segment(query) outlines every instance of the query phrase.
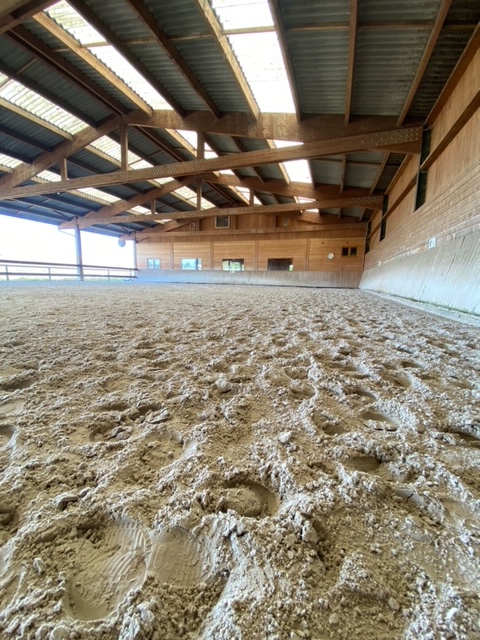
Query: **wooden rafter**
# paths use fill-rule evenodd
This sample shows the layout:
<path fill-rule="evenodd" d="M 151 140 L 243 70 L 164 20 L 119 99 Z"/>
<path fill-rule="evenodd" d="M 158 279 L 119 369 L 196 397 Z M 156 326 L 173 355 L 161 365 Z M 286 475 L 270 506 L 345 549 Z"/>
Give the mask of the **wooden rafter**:
<path fill-rule="evenodd" d="M 196 77 L 166 33 L 158 23 L 155 18 L 142 0 L 127 0 L 128 3 L 152 35 L 156 44 L 160 45 L 174 65 L 197 95 L 201 98 L 207 107 L 216 117 L 220 117 L 221 113 L 213 100 Z"/>
<path fill-rule="evenodd" d="M 58 135 L 59 137 L 71 139 L 73 137 L 65 131 L 53 124 L 20 107 L 13 103 L 0 98 L 0 106 L 6 110 L 16 114 L 35 124 L 40 127 Z M 33 146 L 34 142 L 32 142 Z"/>
<path fill-rule="evenodd" d="M 350 0 L 350 15 L 349 34 L 348 57 L 347 82 L 345 109 L 345 124 L 348 124 L 350 120 L 353 94 L 355 58 L 356 52 L 357 31 L 358 15 L 358 0 Z"/>
<path fill-rule="evenodd" d="M 87 63 L 90 67 L 101 75 L 117 90 L 132 102 L 140 110 L 150 115 L 152 112 L 152 108 L 133 90 L 108 67 L 87 49 L 81 46 L 79 42 L 68 33 L 52 19 L 44 13 L 39 13 L 34 18 L 35 21 L 66 46 L 73 53 Z"/>
<path fill-rule="evenodd" d="M 79 228 L 86 228 L 92 224 L 88 221 L 92 218 L 99 219 L 106 219 L 115 217 L 137 206 L 143 205 L 151 201 L 161 197 L 191 183 L 191 177 L 183 180 L 174 180 L 159 187 L 156 187 L 145 192 L 140 193 L 126 200 L 120 200 L 110 205 L 107 205 L 96 211 L 91 211 L 77 220 Z M 62 229 L 69 229 L 75 227 L 75 221 L 70 221 L 58 225 Z M 175 211 L 171 216 L 175 217 Z"/>
<path fill-rule="evenodd" d="M 245 113 L 229 113 L 218 119 L 208 112 L 194 112 L 182 118 L 172 110 L 155 110 L 150 118 L 141 112 L 133 112 L 127 116 L 128 123 L 133 126 L 150 127 L 164 129 L 176 129 L 261 139 L 284 140 L 303 143 L 388 130 L 396 127 L 397 118 L 393 116 L 367 116 L 359 118 L 345 126 L 343 115 L 321 115 L 309 117 L 298 123 L 294 114 L 284 113 L 261 113 L 257 120 Z M 424 124 L 418 120 L 408 125 L 412 126 Z"/>
<path fill-rule="evenodd" d="M 186 111 L 182 106 L 166 87 L 131 50 L 115 33 L 115 32 L 99 19 L 96 13 L 82 0 L 70 0 L 70 3 L 80 15 L 104 37 L 133 67 L 156 89 L 178 114 L 182 116 L 186 115 Z"/>
<path fill-rule="evenodd" d="M 40 154 L 32 163 L 26 163 L 15 168 L 11 175 L 0 178 L 0 188 L 12 188 L 27 181 L 39 173 L 53 166 L 62 160 L 82 149 L 104 135 L 108 135 L 112 131 L 118 128 L 119 122 L 117 117 L 113 116 L 96 129 L 91 127 L 87 127 L 68 139 L 58 145 L 53 151 Z"/>
<path fill-rule="evenodd" d="M 213 9 L 210 4 L 209 0 L 193 0 L 193 4 L 195 5 L 202 16 L 210 32 L 220 48 L 225 61 L 228 65 L 251 113 L 257 119 L 260 112 L 252 91 L 241 68 L 229 42 L 227 37 L 223 35 L 222 30 Z"/>
<path fill-rule="evenodd" d="M 201 217 L 203 218 L 219 216 L 240 216 L 256 214 L 264 214 L 281 215 L 285 213 L 292 213 L 315 208 L 330 208 L 340 205 L 345 207 L 370 205 L 376 207 L 381 206 L 382 197 L 371 197 L 359 198 L 337 198 L 328 200 L 314 201 L 310 203 L 301 203 L 222 208 L 215 208 L 205 209 L 200 212 L 196 210 L 171 213 L 140 215 L 125 215 L 109 217 L 92 215 L 88 219 L 81 219 L 85 227 L 97 224 L 116 224 L 138 222 L 151 222 L 172 219 L 181 220 Z"/>
<path fill-rule="evenodd" d="M 0 34 L 4 33 L 36 14 L 44 10 L 54 3 L 57 0 L 2 0 L 0 7 Z"/>
<path fill-rule="evenodd" d="M 288 46 L 286 33 L 280 11 L 278 0 L 269 0 L 269 4 L 275 28 L 278 38 L 280 48 L 290 88 L 295 109 L 296 116 L 298 121 L 301 121 L 302 117 L 300 101 L 291 57 L 288 52 Z"/>
<path fill-rule="evenodd" d="M 245 177 L 239 178 L 235 176 L 220 174 L 222 175 L 209 174 L 208 179 L 210 183 L 214 182 L 220 184 L 251 189 L 259 193 L 269 193 L 292 198 L 298 197 L 309 198 L 315 200 L 338 197 L 338 186 L 334 185 L 312 186 L 311 184 L 296 182 L 291 182 L 287 184 L 279 180 L 270 180 L 262 182 L 256 178 L 250 177 Z M 358 197 L 366 195 L 372 195 L 367 188 L 350 188 L 343 191 L 343 196 L 348 197 Z"/>
<path fill-rule="evenodd" d="M 127 113 L 128 109 L 125 107 L 105 89 L 98 84 L 63 57 L 54 51 L 41 40 L 28 31 L 24 26 L 18 26 L 8 32 L 8 36 L 15 42 L 28 52 L 36 56 L 52 68 L 61 76 L 67 79 L 78 87 L 87 92 L 92 98 L 96 99 L 115 113 Z"/>
<path fill-rule="evenodd" d="M 25 67 L 17 71 L 6 65 L 4 61 L 0 61 L 0 72 L 19 83 L 23 86 L 75 116 L 89 125 L 95 127 L 97 123 L 87 114 L 82 111 L 76 103 L 68 101 L 57 95 L 55 95 L 44 86 L 38 83 L 27 74 L 22 73 Z M 31 60 L 32 66 L 37 62 L 36 58 Z"/>
<path fill-rule="evenodd" d="M 42 185 L 4 190 L 0 190 L 0 197 L 8 199 L 40 194 L 91 186 L 95 187 L 141 181 L 164 177 L 174 177 L 192 175 L 225 169 L 233 169 L 255 165 L 275 163 L 291 160 L 314 158 L 318 156 L 353 152 L 368 149 L 389 149 L 400 152 L 407 148 L 409 152 L 420 153 L 422 128 L 406 128 L 383 132 L 306 144 L 293 147 L 246 152 L 222 157 L 155 166 L 150 168 L 124 171 L 54 183 L 54 186 Z"/>
<path fill-rule="evenodd" d="M 415 95 L 420 84 L 441 31 L 452 2 L 452 0 L 443 0 L 439 10 L 429 38 L 408 94 L 397 122 L 397 126 L 401 126 L 403 123 L 413 102 Z"/>

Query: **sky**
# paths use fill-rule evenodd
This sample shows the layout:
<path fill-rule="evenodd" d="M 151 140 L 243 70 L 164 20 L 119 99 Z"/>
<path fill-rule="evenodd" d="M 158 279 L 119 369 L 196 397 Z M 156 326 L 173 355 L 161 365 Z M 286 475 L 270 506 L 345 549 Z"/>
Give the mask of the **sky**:
<path fill-rule="evenodd" d="M 16 260 L 48 262 L 76 263 L 76 256 L 74 234 L 74 230 L 59 230 L 56 225 L 24 220 L 8 216 L 0 215 L 0 260 Z M 88 265 L 134 267 L 134 241 L 127 241 L 125 247 L 119 247 L 118 238 L 85 231 L 81 231 L 83 263 Z"/>

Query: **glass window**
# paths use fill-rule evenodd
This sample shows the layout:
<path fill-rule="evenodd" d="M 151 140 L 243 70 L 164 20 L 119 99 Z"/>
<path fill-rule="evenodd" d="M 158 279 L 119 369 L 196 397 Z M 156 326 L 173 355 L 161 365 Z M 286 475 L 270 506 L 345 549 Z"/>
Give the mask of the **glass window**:
<path fill-rule="evenodd" d="M 216 228 L 229 228 L 230 224 L 230 221 L 229 216 L 216 216 L 215 225 Z"/>
<path fill-rule="evenodd" d="M 160 259 L 158 258 L 148 258 L 147 261 L 147 268 L 150 269 L 160 269 Z"/>
<path fill-rule="evenodd" d="M 222 259 L 222 270 L 227 271 L 245 271 L 244 264 L 244 259 Z"/>
<path fill-rule="evenodd" d="M 182 271 L 183 270 L 201 270 L 202 268 L 202 263 L 201 259 L 196 259 L 193 258 L 189 259 L 182 259 L 181 264 Z"/>

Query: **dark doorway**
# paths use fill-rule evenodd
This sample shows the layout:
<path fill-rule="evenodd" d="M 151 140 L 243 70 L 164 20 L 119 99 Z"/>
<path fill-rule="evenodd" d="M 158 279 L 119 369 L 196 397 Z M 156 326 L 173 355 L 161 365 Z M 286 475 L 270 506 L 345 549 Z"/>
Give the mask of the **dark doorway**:
<path fill-rule="evenodd" d="M 268 259 L 267 270 L 291 271 L 293 271 L 293 258 L 284 258 L 282 259 Z"/>

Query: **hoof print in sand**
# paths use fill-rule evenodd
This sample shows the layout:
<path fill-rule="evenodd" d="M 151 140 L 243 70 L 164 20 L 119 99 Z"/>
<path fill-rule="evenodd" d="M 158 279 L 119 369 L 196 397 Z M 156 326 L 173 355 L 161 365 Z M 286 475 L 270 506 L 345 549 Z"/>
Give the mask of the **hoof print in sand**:
<path fill-rule="evenodd" d="M 460 442 L 461 445 L 466 446 L 477 448 L 480 448 L 480 424 L 468 424 L 454 428 L 450 428 L 448 432 L 455 434 L 461 439 Z"/>
<path fill-rule="evenodd" d="M 198 541 L 196 537 L 187 530 L 181 527 L 175 527 L 153 537 L 150 557 L 148 567 L 148 573 L 153 576 L 161 583 L 186 588 L 207 582 L 211 573 L 210 559 L 207 549 Z"/>
<path fill-rule="evenodd" d="M 4 425 L 0 425 L 0 450 L 7 448 L 11 443 L 13 437 L 15 433 L 15 429 L 11 425 L 7 425 L 3 424 Z"/>
<path fill-rule="evenodd" d="M 377 430 L 381 430 L 394 431 L 397 429 L 397 425 L 387 416 L 381 412 L 370 410 L 362 413 L 361 417 L 363 420 L 365 425 L 370 427 L 371 426 Z"/>
<path fill-rule="evenodd" d="M 377 471 L 381 464 L 376 457 L 372 456 L 355 456 L 349 459 L 349 465 L 354 469 L 363 472 L 369 473 L 373 473 Z"/>
<path fill-rule="evenodd" d="M 124 440 L 128 438 L 129 434 L 121 425 L 110 423 L 104 423 L 96 426 L 90 434 L 90 441 L 95 443 Z"/>
<path fill-rule="evenodd" d="M 272 492 L 260 485 L 254 482 L 230 486 L 225 489 L 224 493 L 219 502 L 219 510 L 224 511 L 233 510 L 241 516 L 259 518 L 274 515 L 278 508 L 278 499 Z"/>
<path fill-rule="evenodd" d="M 374 394 L 367 390 L 360 387 L 351 387 L 346 390 L 349 394 L 357 396 L 361 398 L 365 398 L 372 401 L 376 401 L 378 399 L 377 398 Z"/>
<path fill-rule="evenodd" d="M 0 405 L 0 416 L 3 416 L 12 414 L 16 414 L 21 412 L 26 402 L 17 400 L 19 401 L 13 401 L 4 403 Z"/>
<path fill-rule="evenodd" d="M 384 375 L 384 380 L 398 387 L 405 389 L 410 389 L 411 385 L 410 379 L 405 375 L 401 373 L 389 373 Z"/>
<path fill-rule="evenodd" d="M 112 522 L 103 526 L 94 525 L 90 528 L 83 530 L 84 534 L 79 537 L 74 552 L 76 571 L 69 584 L 65 605 L 68 612 L 72 617 L 82 620 L 95 620 L 107 617 L 121 603 L 128 591 L 142 584 L 146 569 L 147 540 L 142 530 L 137 524 L 129 522 Z"/>

